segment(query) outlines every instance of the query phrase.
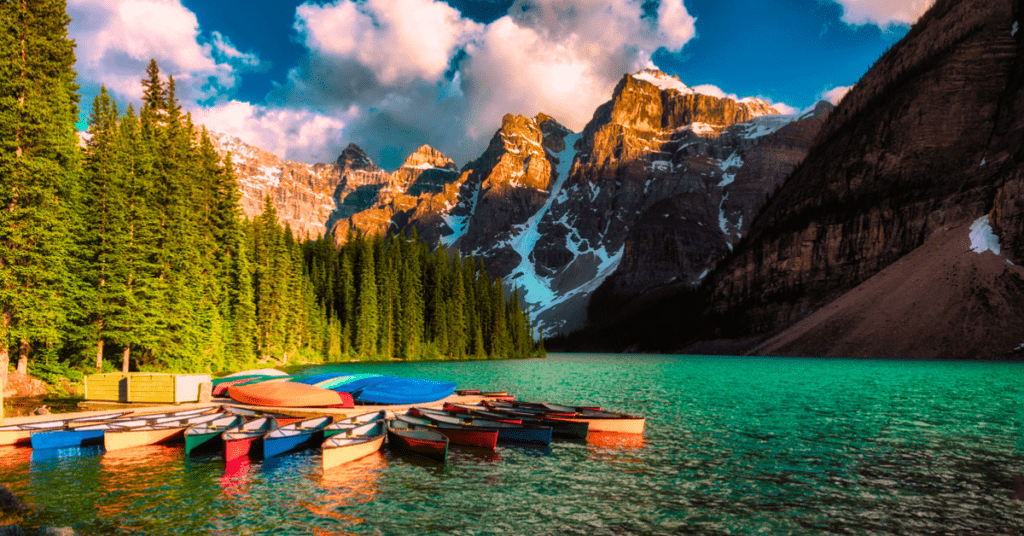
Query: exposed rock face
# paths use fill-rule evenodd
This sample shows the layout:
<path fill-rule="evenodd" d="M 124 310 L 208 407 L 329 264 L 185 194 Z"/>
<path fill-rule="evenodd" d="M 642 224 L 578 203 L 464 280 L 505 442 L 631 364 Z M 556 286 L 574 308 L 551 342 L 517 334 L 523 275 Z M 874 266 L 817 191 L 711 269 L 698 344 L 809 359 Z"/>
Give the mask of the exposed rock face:
<path fill-rule="evenodd" d="M 488 273 L 522 289 L 534 317 L 549 335 L 584 327 L 591 295 L 604 282 L 609 294 L 623 300 L 670 282 L 698 283 L 744 234 L 766 198 L 803 158 L 832 106 L 825 103 L 801 117 L 781 115 L 762 100 L 720 98 L 696 93 L 675 78 L 655 70 L 623 76 L 610 101 L 600 107 L 582 133 L 573 133 L 549 116 L 506 115 L 482 156 L 460 169 L 441 153 L 424 145 L 391 174 L 375 166 L 361 149 L 351 144 L 333 165 L 312 165 L 301 181 L 282 176 L 278 184 L 248 176 L 242 183 L 258 201 L 265 192 L 297 207 L 302 198 L 314 199 L 298 183 L 324 200 L 323 206 L 312 211 L 342 244 L 351 230 L 376 235 L 414 229 L 431 245 L 440 244 L 482 258 Z M 279 165 L 268 158 L 247 165 L 247 173 L 262 172 Z M 302 210 L 283 210 L 277 209 L 293 217 Z"/>
<path fill-rule="evenodd" d="M 269 152 L 246 144 L 237 138 L 224 134 L 210 131 L 210 136 L 217 151 L 222 157 L 230 151 L 242 194 L 241 204 L 244 215 L 250 219 L 262 213 L 265 195 L 270 195 L 278 212 L 279 220 L 288 224 L 299 238 L 314 238 L 328 234 L 326 224 L 336 209 L 335 191 L 341 179 L 341 174 L 337 166 L 326 164 L 311 165 L 282 160 Z"/>
<path fill-rule="evenodd" d="M 16 372 L 9 372 L 7 376 L 7 380 L 3 395 L 5 399 L 16 398 L 45 396 L 48 392 L 45 382 L 29 375 Z"/>
<path fill-rule="evenodd" d="M 943 232 L 988 216 L 1012 261 L 1019 261 L 1024 253 L 1022 209 L 1024 117 L 1024 64 L 1021 60 L 1023 34 L 1011 31 L 1019 8 L 1017 0 L 938 0 L 902 41 L 892 48 L 859 82 L 830 117 L 808 157 L 756 219 L 745 242 L 713 275 L 710 317 L 717 335 L 734 336 L 768 332 L 790 324 L 866 281 Z M 951 353 L 932 352 L 930 356 L 968 357 L 967 347 L 996 351 L 981 342 L 979 331 L 966 347 L 951 345 Z M 924 269 L 909 258 L 899 271 Z M 1014 299 L 1013 283 L 1008 283 L 1003 298 Z M 1024 331 L 1012 335 L 1024 341 Z M 999 279 L 1012 282 L 1015 274 Z"/>
<path fill-rule="evenodd" d="M 1007 263 L 1006 259 L 989 250 L 975 251 L 971 249 L 968 225 L 940 232 L 923 245 L 836 300 L 754 349 L 752 353 L 762 355 L 849 357 L 895 357 L 926 359 L 949 357 L 967 358 L 1000 356 L 1020 348 L 1024 331 L 1024 268 Z"/>

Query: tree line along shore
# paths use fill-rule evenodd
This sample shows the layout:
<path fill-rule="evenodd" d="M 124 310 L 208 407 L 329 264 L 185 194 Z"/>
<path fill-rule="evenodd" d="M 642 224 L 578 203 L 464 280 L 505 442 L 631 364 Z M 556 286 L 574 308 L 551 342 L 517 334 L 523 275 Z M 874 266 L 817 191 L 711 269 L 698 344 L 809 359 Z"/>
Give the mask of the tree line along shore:
<path fill-rule="evenodd" d="M 196 126 L 176 98 L 174 77 L 164 78 L 153 60 L 142 78 L 143 95 L 140 108 L 119 105 L 104 88 L 92 103 L 87 133 L 81 142 L 76 127 L 80 98 L 76 84 L 74 45 L 67 37 L 68 18 L 64 2 L 0 3 L 0 17 L 9 27 L 0 33 L 0 246 L 0 378 L 5 381 L 9 363 L 45 379 L 80 376 L 87 371 L 127 370 L 197 372 L 237 370 L 260 363 L 398 359 L 470 359 L 544 356 L 517 291 L 507 292 L 500 280 L 489 277 L 478 261 L 438 248 L 432 251 L 415 236 L 366 237 L 353 234 L 340 249 L 330 238 L 299 242 L 287 226 L 281 227 L 269 196 L 262 214 L 250 221 L 241 216 L 240 194 L 230 155 L 221 160 L 204 128 Z"/>

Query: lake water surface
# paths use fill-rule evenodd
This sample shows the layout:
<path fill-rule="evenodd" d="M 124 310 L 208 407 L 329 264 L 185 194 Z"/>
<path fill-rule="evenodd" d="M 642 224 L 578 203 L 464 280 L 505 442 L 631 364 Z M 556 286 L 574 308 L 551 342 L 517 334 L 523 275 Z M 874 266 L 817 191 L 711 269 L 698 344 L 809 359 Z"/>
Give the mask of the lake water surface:
<path fill-rule="evenodd" d="M 1024 473 L 1024 364 L 817 359 L 735 358 L 692 356 L 554 355 L 545 360 L 334 366 L 330 369 L 453 380 L 462 388 L 507 389 L 522 399 L 588 403 L 648 417 L 644 437 L 603 435 L 584 441 L 556 440 L 549 449 L 500 446 L 496 453 L 453 446 L 446 465 L 385 452 L 323 474 L 317 451 L 228 467 L 218 458 L 186 459 L 181 448 L 157 446 L 107 454 L 97 450 L 48 457 L 24 448 L 0 448 L 0 480 L 35 508 L 25 525 L 71 526 L 80 534 L 511 534 L 515 535 L 742 534 L 1024 534 L 1024 501 L 1014 500 L 1013 474 Z"/>

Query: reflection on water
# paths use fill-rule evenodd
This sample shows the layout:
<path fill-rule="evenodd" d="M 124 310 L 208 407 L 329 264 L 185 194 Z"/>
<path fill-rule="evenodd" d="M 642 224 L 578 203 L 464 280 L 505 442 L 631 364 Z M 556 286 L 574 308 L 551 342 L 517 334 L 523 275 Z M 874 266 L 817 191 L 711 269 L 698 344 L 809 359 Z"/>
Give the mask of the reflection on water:
<path fill-rule="evenodd" d="M 378 480 L 380 475 L 386 468 L 385 456 L 379 451 L 364 457 L 324 471 L 321 477 L 320 484 L 326 492 L 320 504 L 307 504 L 307 509 L 314 514 L 341 522 L 346 525 L 361 525 L 366 523 L 366 519 L 361 515 L 353 515 L 359 505 L 370 503 L 376 498 L 378 491 Z M 329 531 L 318 528 L 316 535 L 352 534 L 348 531 Z"/>
<path fill-rule="evenodd" d="M 251 462 L 248 457 L 238 457 L 224 462 L 224 471 L 219 481 L 222 488 L 225 494 L 236 496 L 243 495 L 247 492 L 248 476 L 251 466 Z"/>
<path fill-rule="evenodd" d="M 128 534 L 387 534 L 543 535 L 684 534 L 1024 534 L 1023 498 L 1024 446 L 1021 406 L 1024 395 L 1024 364 L 681 357 L 557 356 L 545 361 L 393 364 L 337 367 L 357 371 L 458 381 L 463 386 L 510 389 L 524 399 L 591 404 L 648 417 L 644 436 L 593 433 L 587 440 L 556 439 L 548 449 L 500 443 L 495 451 L 451 446 L 448 463 L 387 451 L 323 472 L 318 449 L 264 461 L 243 459 L 227 465 L 220 456 L 186 458 L 181 448 L 155 447 L 104 454 L 98 449 L 50 453 L 0 446 L 0 480 L 34 508 L 24 522 L 29 526 L 70 526 L 83 535 Z"/>

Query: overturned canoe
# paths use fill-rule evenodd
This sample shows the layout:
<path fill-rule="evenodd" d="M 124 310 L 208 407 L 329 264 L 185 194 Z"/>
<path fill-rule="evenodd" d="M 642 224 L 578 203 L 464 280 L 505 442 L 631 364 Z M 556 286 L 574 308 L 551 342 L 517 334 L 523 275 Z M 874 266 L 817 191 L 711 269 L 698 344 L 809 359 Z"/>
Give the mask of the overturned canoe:
<path fill-rule="evenodd" d="M 286 381 L 272 381 L 245 385 L 234 385 L 228 388 L 228 394 L 232 399 L 245 404 L 274 407 L 330 407 L 349 408 L 354 407 L 352 395 L 301 383 Z"/>
<path fill-rule="evenodd" d="M 282 426 L 267 433 L 263 439 L 263 455 L 265 459 L 312 447 L 323 442 L 324 436 L 324 429 L 332 422 L 332 417 L 316 417 Z"/>
<path fill-rule="evenodd" d="M 339 430 L 333 435 L 325 440 L 322 444 L 322 464 L 324 470 L 361 458 L 380 450 L 386 436 L 386 422 L 381 419 L 344 430 Z"/>

